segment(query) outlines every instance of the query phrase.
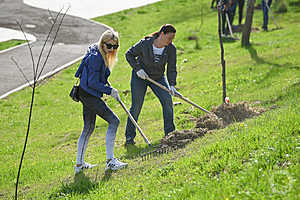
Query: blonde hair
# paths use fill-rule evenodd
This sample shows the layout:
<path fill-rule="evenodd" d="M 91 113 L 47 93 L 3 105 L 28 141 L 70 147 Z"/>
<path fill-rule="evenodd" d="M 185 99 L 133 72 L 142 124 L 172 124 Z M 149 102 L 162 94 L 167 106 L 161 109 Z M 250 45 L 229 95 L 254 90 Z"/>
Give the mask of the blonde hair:
<path fill-rule="evenodd" d="M 105 64 L 111 71 L 113 67 L 117 60 L 117 53 L 118 49 L 112 49 L 114 50 L 110 53 L 105 53 L 103 49 L 103 47 L 104 43 L 108 42 L 112 40 L 117 44 L 119 45 L 119 38 L 118 33 L 111 29 L 108 29 L 102 34 L 99 40 L 98 45 L 99 50 L 103 57 L 105 62 Z"/>

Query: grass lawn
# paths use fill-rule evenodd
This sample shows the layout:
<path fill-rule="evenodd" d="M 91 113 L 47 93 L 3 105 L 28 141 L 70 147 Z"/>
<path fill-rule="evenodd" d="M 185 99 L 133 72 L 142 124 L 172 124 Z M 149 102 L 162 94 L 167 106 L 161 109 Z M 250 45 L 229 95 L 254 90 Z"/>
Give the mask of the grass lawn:
<path fill-rule="evenodd" d="M 167 199 L 299 199 L 300 177 L 299 156 L 300 140 L 300 43 L 299 0 L 288 0 L 288 13 L 280 14 L 274 13 L 277 22 L 282 29 L 276 30 L 270 16 L 269 32 L 256 31 L 251 34 L 251 46 L 243 49 L 238 41 L 224 43 L 226 65 L 227 93 L 232 103 L 247 101 L 252 107 L 263 107 L 269 110 L 258 117 L 247 120 L 210 133 L 196 140 L 184 148 L 146 161 L 141 161 L 139 154 L 148 148 L 139 134 L 136 138 L 137 146 L 126 150 L 123 145 L 125 140 L 124 135 L 127 117 L 121 106 L 112 97 L 105 97 L 107 103 L 119 117 L 121 121 L 116 139 L 115 156 L 129 164 L 128 168 L 112 174 L 105 174 L 104 170 L 106 157 L 105 144 L 105 135 L 107 124 L 97 117 L 96 127 L 88 145 L 86 162 L 96 163 L 100 166 L 75 177 L 73 167 L 76 161 L 77 141 L 83 127 L 81 103 L 73 103 L 68 94 L 75 81 L 74 76 L 78 63 L 49 79 L 37 88 L 30 134 L 22 169 L 19 188 L 19 199 Z M 177 29 L 176 37 L 174 41 L 178 54 L 177 68 L 178 70 L 177 87 L 182 94 L 208 110 L 222 103 L 222 81 L 220 59 L 220 49 L 217 33 L 217 11 L 210 9 L 210 0 L 164 0 L 155 4 L 135 9 L 131 9 L 93 19 L 112 27 L 120 33 L 121 41 L 118 62 L 110 78 L 111 84 L 121 92 L 121 97 L 129 110 L 130 104 L 130 80 L 131 68 L 127 63 L 124 56 L 126 50 L 144 36 L 159 29 L 163 23 L 173 23 Z M 0 172 L 0 198 L 6 199 L 13 198 L 18 167 L 26 131 L 32 89 L 27 88 L 0 101 Z M 163 126 L 161 105 L 150 89 L 146 96 L 138 123 L 153 144 L 158 144 L 163 135 Z M 190 119 L 206 114 L 183 102 L 174 108 L 176 129 L 180 130 L 191 129 L 196 124 Z M 253 26 L 260 28 L 263 22 L 261 10 L 255 10 Z M 190 35 L 199 37 L 199 48 L 195 49 L 195 41 L 187 40 Z"/>
<path fill-rule="evenodd" d="M 0 51 L 16 46 L 17 46 L 26 42 L 27 41 L 21 40 L 8 40 L 10 41 L 0 42 Z"/>

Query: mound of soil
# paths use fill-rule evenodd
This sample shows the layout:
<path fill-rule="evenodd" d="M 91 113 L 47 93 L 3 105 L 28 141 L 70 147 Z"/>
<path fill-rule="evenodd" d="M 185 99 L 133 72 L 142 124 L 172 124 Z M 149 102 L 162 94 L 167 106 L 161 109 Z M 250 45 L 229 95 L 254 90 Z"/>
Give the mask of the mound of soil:
<path fill-rule="evenodd" d="M 212 112 L 216 115 L 206 115 L 197 119 L 195 128 L 207 128 L 210 130 L 221 128 L 223 128 L 232 123 L 244 121 L 245 119 L 250 118 L 257 116 L 262 112 L 265 110 L 259 109 L 261 110 L 255 109 L 250 107 L 247 102 L 238 102 L 240 103 L 232 104 L 223 104 L 218 107 L 213 107 L 211 112 Z"/>
<path fill-rule="evenodd" d="M 158 152 L 160 148 L 183 148 L 187 144 L 199 137 L 204 135 L 211 130 L 223 128 L 234 122 L 240 122 L 245 120 L 245 119 L 254 117 L 259 115 L 266 110 L 262 109 L 257 109 L 251 108 L 247 102 L 241 102 L 234 104 L 223 104 L 217 107 L 213 107 L 211 112 L 214 114 L 207 114 L 196 119 L 196 124 L 194 129 L 188 130 L 179 131 L 175 131 L 171 133 L 167 136 L 161 139 L 160 143 L 158 146 Z"/>

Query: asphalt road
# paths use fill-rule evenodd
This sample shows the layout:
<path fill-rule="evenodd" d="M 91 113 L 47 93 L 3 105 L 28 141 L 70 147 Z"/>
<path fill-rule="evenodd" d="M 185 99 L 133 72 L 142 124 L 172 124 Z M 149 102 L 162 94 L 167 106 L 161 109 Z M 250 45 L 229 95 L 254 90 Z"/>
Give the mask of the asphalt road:
<path fill-rule="evenodd" d="M 71 65 L 82 57 L 87 49 L 88 45 L 98 41 L 100 36 L 108 27 L 105 25 L 88 20 L 73 16 L 66 15 L 59 31 L 49 58 L 40 77 L 46 77 Z M 20 30 L 20 29 L 16 22 L 21 23 L 24 31 L 33 35 L 37 38 L 36 42 L 31 43 L 35 66 L 37 64 L 39 56 L 45 41 L 55 18 L 58 13 L 25 5 L 22 0 L 0 0 L 0 27 L 11 28 L 11 29 Z M 17 68 L 11 58 L 12 57 L 16 60 L 23 72 L 29 81 L 33 80 L 33 66 L 28 46 L 26 45 L 14 49 L 0 53 L 0 99 L 5 97 L 14 92 L 28 86 L 27 82 Z M 50 37 L 49 42 L 44 51 L 41 58 L 39 69 L 41 69 L 45 60 L 49 49 L 54 37 L 54 32 Z M 59 22 L 62 16 L 62 14 L 58 19 Z M 56 31 L 57 26 L 53 27 Z"/>

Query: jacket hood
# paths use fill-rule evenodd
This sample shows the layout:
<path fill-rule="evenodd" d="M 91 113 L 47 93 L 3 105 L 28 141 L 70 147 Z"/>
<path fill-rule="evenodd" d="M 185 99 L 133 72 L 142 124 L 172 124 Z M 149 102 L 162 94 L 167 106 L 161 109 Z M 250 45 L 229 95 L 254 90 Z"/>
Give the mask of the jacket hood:
<path fill-rule="evenodd" d="M 87 52 L 87 54 L 93 54 L 97 55 L 97 53 L 101 53 L 99 51 L 98 45 L 94 43 L 95 44 L 92 44 L 88 47 Z"/>

